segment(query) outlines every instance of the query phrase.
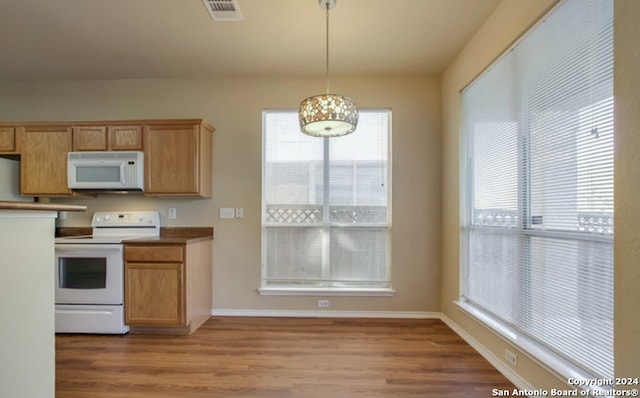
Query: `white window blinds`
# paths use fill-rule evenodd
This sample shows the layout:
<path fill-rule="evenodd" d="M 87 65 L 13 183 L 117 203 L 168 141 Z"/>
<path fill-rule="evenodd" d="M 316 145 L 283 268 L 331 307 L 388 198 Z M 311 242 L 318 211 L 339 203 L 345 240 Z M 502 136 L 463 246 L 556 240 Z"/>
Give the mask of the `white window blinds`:
<path fill-rule="evenodd" d="M 501 58 L 463 93 L 464 128 L 466 151 L 465 170 L 466 192 L 464 206 L 465 222 L 462 236 L 465 253 L 463 264 L 463 300 L 483 310 L 539 344 L 589 373 L 601 377 L 613 377 L 613 0 L 566 0 L 558 6 L 513 49 Z"/>
<path fill-rule="evenodd" d="M 296 111 L 264 111 L 263 218 L 263 287 L 322 288 L 334 289 L 353 288 L 389 288 L 389 264 L 388 238 L 389 220 L 389 158 L 390 112 L 386 110 L 360 110 L 359 125 L 355 132 L 347 136 L 332 138 L 311 137 L 300 132 Z"/>

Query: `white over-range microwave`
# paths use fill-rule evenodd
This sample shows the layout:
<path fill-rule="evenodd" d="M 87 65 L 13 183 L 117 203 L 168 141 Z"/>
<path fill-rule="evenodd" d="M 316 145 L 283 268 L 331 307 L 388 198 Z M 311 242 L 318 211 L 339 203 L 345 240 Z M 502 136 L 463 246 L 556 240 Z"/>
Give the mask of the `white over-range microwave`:
<path fill-rule="evenodd" d="M 144 156 L 142 151 L 100 151 L 96 152 L 68 152 L 67 173 L 69 189 L 84 190 L 143 190 L 144 186 L 143 169 Z"/>

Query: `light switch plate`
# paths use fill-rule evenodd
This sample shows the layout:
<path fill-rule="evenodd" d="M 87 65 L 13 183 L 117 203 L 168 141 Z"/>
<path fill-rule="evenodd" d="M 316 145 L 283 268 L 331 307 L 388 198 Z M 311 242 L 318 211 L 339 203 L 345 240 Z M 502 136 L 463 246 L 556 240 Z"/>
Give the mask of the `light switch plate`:
<path fill-rule="evenodd" d="M 235 217 L 235 208 L 219 208 L 219 218 L 222 219 L 234 219 Z"/>

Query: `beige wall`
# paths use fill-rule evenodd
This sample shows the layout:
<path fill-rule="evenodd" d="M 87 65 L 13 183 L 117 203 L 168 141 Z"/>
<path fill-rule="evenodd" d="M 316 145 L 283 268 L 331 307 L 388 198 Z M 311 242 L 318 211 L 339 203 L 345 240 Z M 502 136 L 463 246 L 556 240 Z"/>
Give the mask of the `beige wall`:
<path fill-rule="evenodd" d="M 640 225 L 640 209 L 636 199 L 640 194 L 640 138 L 638 109 L 640 109 L 640 86 L 638 79 L 640 60 L 637 39 L 640 35 L 640 2 L 633 0 L 616 0 L 615 7 L 615 97 L 616 105 L 615 206 L 616 217 L 615 244 L 615 368 L 617 376 L 639 377 L 640 366 L 640 314 L 638 310 L 640 302 L 640 268 L 637 261 L 640 257 Z M 459 210 L 460 184 L 459 177 L 460 151 L 459 124 L 461 108 L 459 92 L 531 25 L 555 0 L 504 0 L 446 71 L 442 79 L 443 135 L 443 184 L 442 188 L 443 224 L 441 311 L 498 359 L 502 359 L 508 344 L 458 309 L 454 302 L 459 296 L 459 250 L 460 214 Z M 518 354 L 518 366 L 511 369 L 533 388 L 565 388 L 561 380 L 514 348 L 508 347 Z"/>
<path fill-rule="evenodd" d="M 212 199 L 157 199 L 140 196 L 102 196 L 96 199 L 74 199 L 69 201 L 89 205 L 89 213 L 70 214 L 63 224 L 69 226 L 87 226 L 93 211 L 121 209 L 157 209 L 162 212 L 164 225 L 197 226 L 213 225 L 215 229 L 214 252 L 214 309 L 316 310 L 316 297 L 275 297 L 259 296 L 256 290 L 260 285 L 261 133 L 262 110 L 272 108 L 296 108 L 301 99 L 325 89 L 323 79 L 289 79 L 244 78 L 204 80 L 154 80 L 23 82 L 0 83 L 0 120 L 88 120 L 154 118 L 205 118 L 215 127 L 214 192 Z M 439 311 L 440 185 L 440 93 L 439 78 L 374 78 L 332 79 L 332 87 L 355 98 L 360 107 L 387 107 L 393 110 L 393 194 L 392 283 L 398 294 L 390 298 L 331 298 L 330 310 L 419 311 Z M 242 220 L 219 220 L 218 207 L 243 207 L 245 215 Z M 167 220 L 165 216 L 168 207 L 177 207 L 177 220 Z"/>

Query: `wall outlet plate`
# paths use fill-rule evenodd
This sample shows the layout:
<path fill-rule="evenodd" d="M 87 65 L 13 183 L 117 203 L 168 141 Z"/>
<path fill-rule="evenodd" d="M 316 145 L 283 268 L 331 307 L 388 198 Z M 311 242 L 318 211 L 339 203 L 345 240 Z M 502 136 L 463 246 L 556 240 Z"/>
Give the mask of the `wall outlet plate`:
<path fill-rule="evenodd" d="M 329 300 L 317 300 L 317 307 L 320 308 L 328 308 L 329 306 Z"/>
<path fill-rule="evenodd" d="M 505 358 L 511 365 L 516 366 L 517 366 L 517 355 L 513 352 L 508 349 L 505 348 L 505 355 L 504 353 Z"/>

